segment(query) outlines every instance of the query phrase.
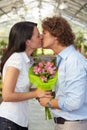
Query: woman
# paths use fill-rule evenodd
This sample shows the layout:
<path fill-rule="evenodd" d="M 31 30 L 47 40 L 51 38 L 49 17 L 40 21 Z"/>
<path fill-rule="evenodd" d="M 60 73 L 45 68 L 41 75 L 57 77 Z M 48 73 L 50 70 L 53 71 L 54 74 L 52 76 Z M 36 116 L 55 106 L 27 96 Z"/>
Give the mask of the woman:
<path fill-rule="evenodd" d="M 9 36 L 9 42 L 7 50 L 5 54 L 2 59 L 1 64 L 1 69 L 3 80 L 3 86 L 2 95 L 3 101 L 0 106 L 0 130 L 28 130 L 28 99 L 29 99 L 46 96 L 47 97 L 49 97 L 49 92 L 46 92 L 39 89 L 34 90 L 36 91 L 29 92 L 29 88 L 30 84 L 28 76 L 28 73 L 30 65 L 31 65 L 29 57 L 35 49 L 41 47 L 41 37 L 37 28 L 37 24 L 36 23 L 28 22 L 18 22 L 20 23 L 16 23 L 11 29 Z"/>

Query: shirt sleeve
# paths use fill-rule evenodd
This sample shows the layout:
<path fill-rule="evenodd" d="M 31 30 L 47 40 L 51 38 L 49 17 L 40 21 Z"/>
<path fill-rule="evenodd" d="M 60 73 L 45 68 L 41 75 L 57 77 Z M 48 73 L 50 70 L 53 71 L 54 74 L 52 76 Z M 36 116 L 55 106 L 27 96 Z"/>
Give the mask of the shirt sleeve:
<path fill-rule="evenodd" d="M 63 96 L 59 99 L 58 103 L 61 109 L 65 111 L 71 111 L 79 109 L 83 104 L 85 102 L 85 98 L 86 86 L 87 88 L 86 83 L 87 77 L 86 72 L 84 67 L 80 62 L 76 61 L 72 61 L 71 65 L 69 62 L 66 66 L 65 77 L 65 87 L 63 91 Z"/>
<path fill-rule="evenodd" d="M 15 53 L 11 55 L 7 62 L 7 66 L 11 66 L 16 68 L 20 70 L 22 69 L 22 58 L 20 54 L 19 53 Z"/>

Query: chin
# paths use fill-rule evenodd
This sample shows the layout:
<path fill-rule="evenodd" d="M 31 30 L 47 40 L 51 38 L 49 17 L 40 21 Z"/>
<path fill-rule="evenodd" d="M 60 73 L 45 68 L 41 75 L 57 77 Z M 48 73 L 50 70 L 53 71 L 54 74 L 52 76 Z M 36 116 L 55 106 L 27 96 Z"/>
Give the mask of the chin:
<path fill-rule="evenodd" d="M 50 49 L 50 48 L 49 44 L 48 46 L 43 46 L 44 49 Z"/>
<path fill-rule="evenodd" d="M 42 44 L 41 43 L 38 47 L 38 48 L 42 48 Z"/>
<path fill-rule="evenodd" d="M 41 46 L 45 49 L 47 49 L 49 47 L 43 46 Z"/>
<path fill-rule="evenodd" d="M 48 48 L 48 46 L 43 44 L 42 47 L 44 48 Z"/>

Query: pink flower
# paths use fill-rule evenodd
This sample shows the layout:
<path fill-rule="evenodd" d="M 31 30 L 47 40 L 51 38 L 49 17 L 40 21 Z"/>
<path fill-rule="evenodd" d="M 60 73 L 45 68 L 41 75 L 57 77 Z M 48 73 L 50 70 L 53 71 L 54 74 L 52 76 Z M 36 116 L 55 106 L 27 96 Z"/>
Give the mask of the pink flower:
<path fill-rule="evenodd" d="M 55 62 L 51 62 L 47 61 L 49 62 L 43 61 L 41 62 L 40 62 L 35 66 L 33 67 L 33 71 L 37 76 L 41 76 L 40 77 L 43 82 L 47 82 L 47 80 L 50 80 L 48 79 L 53 78 L 57 70 L 57 68 L 54 63 Z"/>
<path fill-rule="evenodd" d="M 39 68 L 40 66 L 42 68 L 44 65 L 43 61 L 42 63 L 41 61 L 39 64 Z"/>
<path fill-rule="evenodd" d="M 40 77 L 43 82 L 47 81 L 47 78 L 44 76 L 40 76 Z"/>
<path fill-rule="evenodd" d="M 51 67 L 55 64 L 52 62 L 47 62 L 46 64 L 46 68 Z"/>
<path fill-rule="evenodd" d="M 51 68 L 49 69 L 48 70 L 49 74 L 53 75 L 53 73 L 54 75 L 56 71 Z"/>
<path fill-rule="evenodd" d="M 41 73 L 41 68 L 37 66 L 34 66 L 33 71 L 36 75 L 37 74 Z"/>

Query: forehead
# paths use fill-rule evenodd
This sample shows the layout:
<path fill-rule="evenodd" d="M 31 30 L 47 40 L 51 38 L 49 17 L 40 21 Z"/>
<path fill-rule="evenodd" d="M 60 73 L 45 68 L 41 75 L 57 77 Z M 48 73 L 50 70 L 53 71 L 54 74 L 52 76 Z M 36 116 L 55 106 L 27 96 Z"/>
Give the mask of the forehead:
<path fill-rule="evenodd" d="M 47 30 L 44 29 L 43 31 L 43 35 L 47 37 L 56 37 L 52 34 L 51 33 L 51 32 Z"/>
<path fill-rule="evenodd" d="M 51 34 L 47 29 L 46 31 L 44 28 L 43 33 L 50 35 Z"/>
<path fill-rule="evenodd" d="M 33 34 L 39 33 L 38 29 L 35 25 L 33 32 Z"/>

